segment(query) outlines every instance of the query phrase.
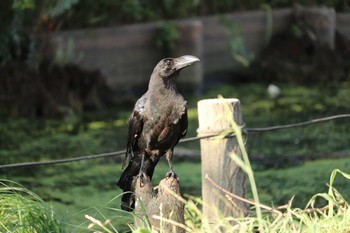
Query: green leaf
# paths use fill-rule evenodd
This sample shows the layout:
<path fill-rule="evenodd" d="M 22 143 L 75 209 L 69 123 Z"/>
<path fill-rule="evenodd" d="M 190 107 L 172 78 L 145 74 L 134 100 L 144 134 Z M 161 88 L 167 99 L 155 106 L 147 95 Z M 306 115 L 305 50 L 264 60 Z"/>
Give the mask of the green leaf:
<path fill-rule="evenodd" d="M 34 9 L 35 7 L 35 1 L 33 0 L 16 0 L 18 1 L 14 1 L 13 6 L 12 4 L 13 9 L 21 10 L 30 9 Z"/>

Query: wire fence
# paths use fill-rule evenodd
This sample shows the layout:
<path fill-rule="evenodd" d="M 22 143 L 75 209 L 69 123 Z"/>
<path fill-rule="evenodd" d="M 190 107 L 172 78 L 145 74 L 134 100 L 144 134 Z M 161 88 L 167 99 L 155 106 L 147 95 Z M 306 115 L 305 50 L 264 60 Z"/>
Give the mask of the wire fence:
<path fill-rule="evenodd" d="M 104 158 L 116 156 L 120 156 L 125 154 L 125 150 L 118 151 L 98 154 L 81 156 L 77 157 L 70 158 L 45 161 L 32 162 L 16 163 L 10 164 L 0 165 L 0 169 L 17 168 L 22 167 L 26 167 L 43 165 L 47 165 L 60 164 L 93 159 Z M 350 118 L 350 114 L 338 114 L 340 115 L 335 115 L 327 117 L 319 118 L 307 121 L 290 124 L 258 128 L 243 128 L 241 132 L 248 133 L 260 133 L 299 127 L 320 123 L 344 118 Z M 213 134 L 186 138 L 180 140 L 179 143 L 183 143 L 190 142 L 198 140 L 212 138 L 221 135 L 221 133 L 217 133 Z M 226 132 L 228 131 L 224 130 Z"/>

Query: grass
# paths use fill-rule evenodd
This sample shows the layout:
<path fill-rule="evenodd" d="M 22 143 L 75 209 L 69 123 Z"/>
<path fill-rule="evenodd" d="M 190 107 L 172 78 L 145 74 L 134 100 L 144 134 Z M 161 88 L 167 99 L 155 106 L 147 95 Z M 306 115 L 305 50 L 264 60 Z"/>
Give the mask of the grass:
<path fill-rule="evenodd" d="M 247 146 L 250 158 L 256 161 L 252 164 L 261 202 L 274 206 L 284 205 L 294 196 L 293 207 L 303 208 L 314 193 L 322 193 L 328 188 L 325 184 L 332 170 L 338 168 L 349 173 L 350 159 L 329 159 L 335 157 L 343 157 L 349 154 L 350 126 L 347 119 L 305 127 L 261 134 L 249 134 Z M 114 211 L 119 207 L 119 198 L 120 191 L 115 185 L 121 171 L 121 162 L 116 159 L 102 159 L 104 160 L 85 161 L 70 164 L 0 171 L 2 177 L 18 182 L 39 195 L 44 201 L 53 206 L 57 215 L 69 224 L 68 231 L 85 232 L 89 223 L 84 214 L 103 220 L 111 218 L 117 229 L 129 229 L 125 224 L 131 220 L 122 213 Z M 73 122 L 66 121 L 31 119 L 3 119 L 0 123 L 0 164 L 8 163 L 45 160 L 121 150 L 125 146 L 126 126 L 128 110 L 113 111 L 113 117 L 100 118 L 82 123 L 78 135 L 71 131 Z M 276 100 L 269 99 L 266 93 L 266 86 L 259 84 L 247 84 L 235 86 L 226 86 L 209 90 L 201 98 L 216 98 L 219 93 L 228 98 L 235 97 L 241 100 L 244 120 L 249 128 L 296 122 L 334 114 L 350 112 L 350 100 L 349 85 L 345 84 L 328 90 L 315 87 L 303 87 L 292 85 L 280 85 L 283 94 Z M 201 191 L 200 176 L 200 163 L 176 162 L 175 168 L 181 179 L 182 192 L 199 196 Z M 196 103 L 199 97 L 190 97 L 189 102 L 189 110 L 190 126 L 188 136 L 195 136 L 198 127 L 197 118 Z M 347 181 L 337 178 L 334 184 L 346 198 L 350 188 Z M 155 173 L 155 182 L 163 177 L 169 167 L 164 163 L 160 163 Z M 199 142 L 191 142 L 179 146 L 199 150 Z M 311 157 L 317 161 L 303 161 Z"/>
<path fill-rule="evenodd" d="M 259 199 L 253 170 L 249 161 L 247 152 L 244 145 L 242 135 L 239 127 L 232 121 L 232 128 L 238 142 L 242 156 L 238 156 L 232 151 L 231 158 L 242 170 L 247 176 L 250 184 L 253 201 L 244 198 L 243 201 L 256 209 L 246 216 L 242 217 L 226 216 L 220 212 L 224 210 L 213 209 L 211 213 L 216 213 L 216 217 L 209 220 L 205 214 L 195 205 L 191 199 L 186 201 L 184 198 L 178 197 L 186 205 L 185 210 L 185 225 L 181 223 L 175 223 L 170 219 L 165 219 L 160 216 L 147 216 L 150 217 L 157 217 L 163 222 L 171 223 L 181 227 L 187 232 L 273 232 L 348 232 L 350 226 L 349 219 L 350 207 L 346 200 L 334 186 L 336 175 L 341 174 L 349 183 L 350 175 L 338 169 L 334 169 L 330 176 L 328 187 L 328 192 L 314 194 L 306 205 L 304 209 L 292 207 L 294 196 L 284 205 L 276 207 L 272 207 L 262 204 Z M 224 198 L 234 206 L 237 201 L 242 201 L 241 197 L 237 197 L 234 193 L 229 192 L 213 181 L 209 176 L 205 178 L 212 183 L 213 187 L 219 190 L 218 194 L 218 198 Z M 104 224 L 94 218 L 88 217 L 92 223 L 90 227 L 98 226 L 106 232 L 117 232 L 110 221 L 106 220 Z M 163 228 L 155 229 L 146 224 L 146 225 L 137 229 L 133 229 L 133 232 L 164 232 Z M 202 201 L 197 199 L 200 204 L 209 204 Z M 319 203 L 318 199 L 323 199 L 323 202 Z M 107 227 L 112 226 L 113 231 Z M 232 113 L 227 115 L 231 117 Z M 264 214 L 261 213 L 264 209 Z M 236 224 L 232 225 L 233 221 Z"/>
<path fill-rule="evenodd" d="M 19 182 L 28 188 L 34 191 L 40 196 L 49 204 L 51 204 L 59 216 L 63 216 L 70 225 L 67 229 L 84 232 L 88 224 L 84 216 L 86 214 L 93 216 L 107 216 L 115 220 L 114 223 L 119 229 L 127 229 L 126 223 L 131 222 L 125 220 L 125 213 L 119 213 L 114 210 L 120 206 L 120 198 L 121 190 L 116 186 L 117 180 L 121 173 L 121 163 L 111 162 L 108 163 L 102 162 L 98 164 L 94 163 L 79 163 L 67 165 L 59 165 L 46 168 L 39 174 L 33 177 L 24 176 L 8 177 Z M 182 162 L 176 164 L 176 170 L 180 173 L 184 173 L 181 177 L 181 185 L 183 192 L 199 196 L 201 191 L 201 176 L 200 163 L 192 163 Z M 168 164 L 164 161 L 157 166 L 154 176 L 154 182 L 159 182 L 168 170 Z M 180 171 L 187 171 L 186 173 Z"/>
<path fill-rule="evenodd" d="M 308 161 L 300 165 L 287 168 L 271 169 L 256 172 L 257 186 L 261 197 L 265 203 L 275 206 L 286 204 L 286 201 L 294 197 L 293 205 L 300 208 L 303 208 L 307 202 L 309 197 L 314 193 L 324 192 L 327 188 L 326 182 L 332 171 L 337 168 L 346 172 L 350 172 L 350 161 L 349 157 L 344 159 L 328 159 L 313 161 Z M 349 190 L 350 186 L 348 180 L 339 179 L 335 179 L 334 186 L 341 191 L 346 199 L 350 200 Z"/>
<path fill-rule="evenodd" d="M 87 214 L 96 218 L 102 221 L 106 220 L 101 216 L 111 220 L 117 230 L 128 229 L 127 223 L 132 221 L 125 214 L 114 210 L 120 207 L 120 190 L 116 187 L 116 183 L 121 171 L 121 164 L 117 163 L 102 163 L 98 164 L 94 163 L 78 163 L 69 165 L 59 165 L 47 168 L 45 173 L 35 177 L 11 177 L 34 191 L 53 207 L 57 215 L 66 220 L 65 222 L 69 224 L 67 228 L 76 232 L 84 232 L 90 223 L 83 217 Z M 259 170 L 254 172 L 261 203 L 276 207 L 287 203 L 294 195 L 293 206 L 303 209 L 313 194 L 326 192 L 328 188 L 326 184 L 331 173 L 336 167 L 344 171 L 349 171 L 350 159 L 345 158 L 341 159 L 309 161 L 300 165 L 287 168 Z M 200 197 L 201 187 L 201 163 L 176 162 L 175 165 L 176 170 L 180 177 L 182 193 Z M 336 177 L 334 185 L 344 196 L 348 201 L 350 197 L 350 188 L 349 181 Z M 169 168 L 165 161 L 157 166 L 154 179 L 154 183 L 158 183 L 163 177 Z M 248 197 L 252 197 L 250 193 Z"/>
<path fill-rule="evenodd" d="M 121 108 L 107 113 L 110 115 L 105 118 L 82 116 L 81 119 L 91 119 L 87 121 L 82 121 L 79 133 L 75 134 L 71 130 L 74 123 L 67 118 L 63 121 L 44 119 L 2 119 L 0 123 L 0 163 L 8 163 L 44 160 L 121 150 L 125 148 L 125 139 L 127 132 L 127 122 L 130 108 Z M 188 137 L 195 136 L 198 127 L 197 104 L 198 99 L 215 98 L 221 93 L 225 98 L 239 98 L 241 102 L 244 121 L 248 127 L 263 127 L 309 120 L 314 118 L 350 112 L 350 99 L 349 84 L 340 85 L 336 88 L 322 89 L 315 87 L 307 87 L 291 85 L 280 85 L 282 96 L 276 100 L 271 100 L 266 93 L 266 86 L 261 84 L 244 84 L 244 85 L 216 87 L 207 91 L 201 97 L 188 97 L 189 113 L 189 124 Z M 311 126 L 275 132 L 249 135 L 248 145 L 250 156 L 261 156 L 265 157 L 303 155 L 319 155 L 324 156 L 342 154 L 346 154 L 350 152 L 346 142 L 350 141 L 350 125 L 346 119 Z M 199 150 L 198 143 L 186 143 L 185 147 Z"/>
<path fill-rule="evenodd" d="M 50 207 L 38 196 L 34 193 L 14 182 L 4 180 L 0 180 L 0 232 L 16 232 L 21 233 L 44 232 L 65 232 L 65 226 L 63 222 L 57 219 L 59 218 Z"/>
<path fill-rule="evenodd" d="M 113 209 L 119 208 L 120 200 L 118 197 L 120 190 L 116 187 L 116 183 L 121 171 L 121 167 L 119 163 L 100 164 L 92 163 L 79 163 L 72 165 L 59 165 L 47 168 L 45 173 L 35 177 L 11 177 L 37 193 L 49 204 L 53 206 L 57 215 L 66 220 L 65 222 L 69 224 L 68 229 L 73 229 L 77 232 L 84 232 L 89 224 L 83 215 L 87 214 L 101 220 L 101 216 L 105 216 L 106 219 L 112 219 L 114 226 L 118 229 L 128 229 L 125 223 L 130 221 L 123 213 L 117 212 Z M 271 169 L 254 171 L 255 176 L 261 202 L 267 204 L 274 206 L 285 205 L 294 195 L 293 206 L 295 207 L 304 208 L 310 197 L 315 193 L 319 193 L 326 192 L 327 188 L 326 183 L 330 174 L 333 169 L 338 168 L 345 171 L 349 171 L 350 159 L 341 159 L 310 161 L 298 166 L 280 169 Z M 180 178 L 182 192 L 195 196 L 200 196 L 201 186 L 201 163 L 176 162 L 175 165 Z M 346 198 L 349 198 L 350 188 L 349 182 L 343 179 L 337 178 L 334 185 Z M 168 169 L 166 162 L 158 164 L 155 174 L 154 181 L 156 183 L 161 179 Z M 303 174 L 303 176 L 296 176 L 296 174 Z"/>
<path fill-rule="evenodd" d="M 261 127 L 299 122 L 332 115 L 337 114 L 350 112 L 350 99 L 349 84 L 344 84 L 331 88 L 309 87 L 293 85 L 277 84 L 281 89 L 281 96 L 274 100 L 269 98 L 266 91 L 267 85 L 249 83 L 235 86 L 225 86 L 219 89 L 215 88 L 206 92 L 205 98 L 216 98 L 219 93 L 226 98 L 240 98 L 243 118 L 248 128 Z M 250 133 L 247 146 L 250 157 L 258 156 L 265 158 L 285 157 L 299 155 L 322 157 L 349 154 L 350 149 L 347 145 L 347 141 L 350 141 L 350 134 L 346 133 L 350 131 L 350 126 L 348 119 L 344 119 L 310 126 L 258 134 L 254 133 Z M 194 107 L 197 99 L 189 105 Z M 198 127 L 197 122 L 190 122 L 196 127 Z M 193 115 L 193 119 L 197 119 L 197 115 Z"/>
<path fill-rule="evenodd" d="M 345 186 L 345 192 L 338 192 L 338 187 L 334 184 L 338 179 L 349 183 L 350 175 L 336 169 L 331 172 L 331 176 L 328 183 L 329 187 L 324 186 L 323 191 L 309 197 L 309 202 L 305 208 L 294 208 L 294 202 L 298 197 L 292 198 L 290 202 L 278 207 L 272 208 L 268 206 L 261 204 L 263 212 L 260 223 L 253 214 L 248 217 L 235 219 L 238 223 L 235 228 L 237 232 L 252 232 L 260 227 L 261 232 L 347 232 L 350 226 L 350 209 L 345 197 L 344 199 L 339 193 L 349 193 Z M 0 224 L 3 228 L 2 231 L 11 232 L 66 232 L 67 226 L 63 224 L 58 215 L 34 193 L 22 187 L 17 184 L 6 181 L 2 181 L 1 186 Z M 132 223 L 132 215 L 126 215 L 117 209 L 107 205 L 103 206 L 99 206 L 92 207 L 82 210 L 77 213 L 82 219 L 79 225 L 72 226 L 69 231 L 80 232 L 96 231 L 103 232 L 123 232 L 129 229 L 124 223 Z M 198 204 L 202 201 L 197 198 L 190 197 L 186 202 L 186 229 L 191 232 L 212 232 L 211 228 L 206 221 L 202 219 L 201 211 Z M 224 233 L 232 230 L 231 222 L 233 218 L 223 218 L 217 211 L 220 222 L 216 227 L 220 227 Z M 137 229 L 135 232 L 151 232 L 150 229 Z M 327 161 L 323 161 L 319 165 L 320 170 Z M 262 179 L 257 172 L 257 184 Z M 112 206 L 115 206 L 116 199 L 112 199 Z M 190 166 L 193 168 L 201 166 L 198 164 Z M 166 164 L 162 164 L 161 170 L 166 167 Z M 319 201 L 321 207 L 317 207 Z M 185 163 L 180 165 L 185 167 Z M 124 225 L 119 222 L 123 221 Z M 261 203 L 264 203 L 263 198 Z"/>

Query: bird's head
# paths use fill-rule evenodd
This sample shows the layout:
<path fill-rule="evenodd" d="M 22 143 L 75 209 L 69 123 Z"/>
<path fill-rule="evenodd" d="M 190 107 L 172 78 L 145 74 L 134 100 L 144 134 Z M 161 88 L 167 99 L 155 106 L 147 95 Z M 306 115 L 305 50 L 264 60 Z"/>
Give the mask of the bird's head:
<path fill-rule="evenodd" d="M 167 77 L 171 76 L 179 71 L 184 68 L 200 60 L 196 57 L 191 55 L 185 55 L 177 58 L 166 58 L 161 60 L 155 67 L 153 73 L 157 73 L 158 74 L 162 77 Z"/>

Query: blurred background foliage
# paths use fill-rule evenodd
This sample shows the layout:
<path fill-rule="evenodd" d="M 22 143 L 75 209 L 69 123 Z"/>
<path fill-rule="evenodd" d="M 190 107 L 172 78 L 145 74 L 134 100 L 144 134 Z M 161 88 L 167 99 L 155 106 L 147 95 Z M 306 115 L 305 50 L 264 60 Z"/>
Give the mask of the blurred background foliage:
<path fill-rule="evenodd" d="M 37 0 L 0 1 L 0 32 L 0 67 L 3 75 L 0 81 L 0 114 L 7 116 L 33 116 L 76 117 L 73 113 L 79 113 L 89 110 L 99 109 L 104 105 L 114 104 L 103 76 L 97 71 L 90 72 L 71 66 L 68 62 L 81 58 L 81 54 L 74 53 L 74 41 L 67 41 L 67 51 L 57 51 L 56 56 L 52 60 L 52 45 L 50 45 L 50 36 L 58 30 L 112 26 L 139 22 L 156 21 L 160 23 L 156 41 L 156 46 L 166 52 L 174 49 L 174 42 L 179 38 L 179 34 L 174 24 L 166 20 L 218 14 L 246 10 L 268 9 L 291 6 L 296 3 L 307 5 L 318 5 L 322 4 L 333 7 L 339 12 L 349 12 L 349 4 L 347 0 L 302 0 L 298 1 L 288 0 L 265 1 L 261 0 L 236 1 L 232 0 L 217 1 L 213 0 L 192 0 L 186 1 L 164 0 L 151 1 L 131 0 L 122 1 L 64 0 L 41 1 Z M 308 50 L 313 47 L 313 41 L 307 39 L 305 34 L 295 33 L 295 24 L 286 29 L 283 35 L 271 39 L 261 57 L 257 58 L 254 54 L 246 50 L 244 40 L 239 25 L 222 20 L 223 25 L 225 25 L 233 36 L 229 46 L 234 60 L 238 61 L 246 67 L 251 66 L 251 69 L 244 69 L 240 74 L 233 74 L 236 79 L 264 82 L 283 81 L 307 84 L 321 83 L 328 85 L 329 80 L 342 81 L 349 79 L 348 53 L 350 50 L 345 42 L 336 38 L 337 47 L 335 53 L 322 51 L 305 54 L 304 50 Z M 299 69 L 294 66 L 287 70 L 291 63 L 303 68 Z M 312 69 L 315 65 L 319 68 Z"/>
<path fill-rule="evenodd" d="M 186 18 L 206 15 L 221 14 L 229 12 L 260 9 L 268 4 L 271 8 L 286 7 L 291 6 L 296 3 L 307 5 L 318 5 L 322 4 L 328 6 L 333 7 L 339 12 L 349 12 L 350 6 L 348 0 L 272 0 L 268 1 L 262 0 L 225 0 L 221 1 L 211 0 L 192 0 L 186 1 L 164 0 L 149 1 L 135 0 L 115 1 L 103 0 L 99 1 L 89 0 L 82 1 L 76 0 L 55 0 L 49 1 L 27 0 L 0 1 L 0 18 L 1 16 L 0 29 L 1 33 L 0 38 L 1 42 L 0 47 L 1 52 L 0 57 L 0 64 L 3 65 L 10 61 L 25 61 L 31 67 L 37 68 L 41 58 L 42 53 L 47 47 L 47 41 L 35 41 L 34 36 L 40 34 L 48 34 L 59 29 L 69 29 L 84 28 L 104 26 L 112 26 L 140 22 L 155 21 Z"/>
<path fill-rule="evenodd" d="M 72 5 L 71 9 L 67 10 L 65 14 L 61 15 L 58 19 L 63 21 L 62 26 L 65 28 L 78 28 L 115 25 L 129 23 L 153 21 L 168 19 L 178 19 L 198 16 L 218 14 L 229 12 L 260 9 L 263 4 L 268 4 L 273 8 L 290 6 L 296 3 L 307 5 L 318 5 L 323 4 L 334 8 L 338 11 L 348 11 L 350 6 L 346 0 L 283 0 L 273 0 L 269 1 L 261 0 L 225 0 L 221 1 L 209 0 L 191 0 L 187 1 L 165 0 L 147 1 L 137 0 L 115 1 L 104 0 L 100 1 L 86 0 L 88 1 L 81 1 L 76 4 Z"/>

